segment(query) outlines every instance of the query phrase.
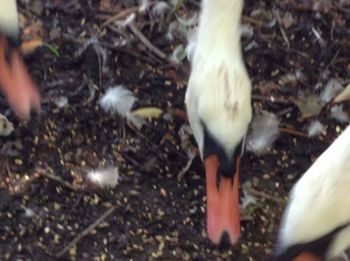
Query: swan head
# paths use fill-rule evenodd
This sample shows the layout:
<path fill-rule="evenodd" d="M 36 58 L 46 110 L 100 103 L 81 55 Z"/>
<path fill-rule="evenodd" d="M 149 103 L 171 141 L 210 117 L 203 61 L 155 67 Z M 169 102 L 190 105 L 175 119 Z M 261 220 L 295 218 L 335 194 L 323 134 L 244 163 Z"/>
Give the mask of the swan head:
<path fill-rule="evenodd" d="M 207 233 L 213 243 L 223 245 L 233 244 L 239 239 L 240 233 L 239 202 L 239 168 L 242 145 L 252 116 L 251 101 L 251 84 L 243 63 L 215 64 L 198 62 L 194 62 L 186 94 L 185 100 L 189 121 L 199 148 L 200 155 L 204 163 L 206 179 L 207 205 Z"/>

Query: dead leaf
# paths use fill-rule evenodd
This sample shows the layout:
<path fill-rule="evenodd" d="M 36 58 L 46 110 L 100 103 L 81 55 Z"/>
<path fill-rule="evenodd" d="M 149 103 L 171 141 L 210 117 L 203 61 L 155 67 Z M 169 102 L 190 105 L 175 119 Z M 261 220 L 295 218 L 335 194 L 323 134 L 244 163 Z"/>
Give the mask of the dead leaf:
<path fill-rule="evenodd" d="M 29 20 L 27 20 L 27 23 L 23 25 L 23 32 L 21 36 L 23 37 L 23 41 L 27 41 L 37 39 L 41 40 L 43 37 L 44 33 L 43 22 L 39 20 L 34 22 Z"/>
<path fill-rule="evenodd" d="M 39 16 L 42 15 L 43 11 L 43 2 L 40 0 L 36 0 L 32 1 L 30 6 L 29 9 L 37 15 Z"/>
<path fill-rule="evenodd" d="M 318 0 L 313 3 L 312 9 L 317 12 L 326 13 L 327 13 L 334 8 L 334 6 L 331 0 Z"/>
<path fill-rule="evenodd" d="M 111 9 L 111 0 L 101 0 L 100 3 L 100 8 L 98 8 L 102 11 L 107 11 Z"/>
<path fill-rule="evenodd" d="M 342 91 L 334 98 L 333 103 L 338 103 L 346 101 L 349 101 L 350 99 L 350 84 L 349 84 L 342 90 L 344 91 Z"/>
<path fill-rule="evenodd" d="M 33 53 L 35 50 L 43 45 L 43 43 L 41 39 L 35 39 L 25 42 L 23 42 L 20 49 L 21 49 L 22 54 L 26 55 L 29 54 Z"/>
<path fill-rule="evenodd" d="M 279 85 L 276 83 L 272 81 L 266 81 L 268 82 L 264 82 L 258 85 L 258 87 L 257 87 L 262 95 L 270 95 L 274 92 L 279 89 Z"/>
<path fill-rule="evenodd" d="M 320 100 L 319 100 L 318 96 L 317 96 L 313 94 L 309 94 L 311 95 L 307 95 L 299 99 L 292 99 L 293 103 L 297 106 L 300 111 L 302 115 L 302 118 L 308 118 L 319 114 L 321 111 L 323 107 Z"/>
<path fill-rule="evenodd" d="M 287 12 L 282 18 L 282 22 L 283 26 L 285 29 L 289 29 L 294 23 L 294 21 L 293 17 L 291 13 Z"/>
<path fill-rule="evenodd" d="M 43 39 L 44 31 L 43 26 L 43 22 L 41 21 L 32 21 L 24 19 L 22 19 L 21 23 L 23 28 L 22 39 L 23 41 L 21 47 L 21 52 L 26 55 L 26 54 L 30 54 L 34 52 L 37 48 L 41 47 L 44 43 Z"/>
<path fill-rule="evenodd" d="M 256 19 L 263 21 L 264 23 L 268 23 L 275 18 L 274 17 L 273 13 L 269 10 L 266 10 L 262 8 L 258 8 L 260 9 L 255 9 L 251 12 L 250 16 Z"/>
<path fill-rule="evenodd" d="M 159 108 L 155 107 L 144 107 L 132 111 L 131 113 L 138 116 L 142 118 L 158 118 L 163 114 L 163 110 Z"/>

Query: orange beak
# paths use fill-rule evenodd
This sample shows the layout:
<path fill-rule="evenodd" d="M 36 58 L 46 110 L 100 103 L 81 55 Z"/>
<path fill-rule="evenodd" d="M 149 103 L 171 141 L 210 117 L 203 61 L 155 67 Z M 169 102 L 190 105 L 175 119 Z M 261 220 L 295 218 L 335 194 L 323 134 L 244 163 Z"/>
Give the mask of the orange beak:
<path fill-rule="evenodd" d="M 40 96 L 18 52 L 14 49 L 10 48 L 6 39 L 3 35 L 0 35 L 0 87 L 5 95 L 10 105 L 20 118 L 24 120 L 28 119 L 32 108 L 39 113 L 40 111 Z"/>
<path fill-rule="evenodd" d="M 206 178 L 207 202 L 207 230 L 210 240 L 215 244 L 234 244 L 238 241 L 240 234 L 239 200 L 239 168 L 240 158 L 237 159 L 237 170 L 234 176 L 233 180 L 230 178 L 222 176 L 218 185 L 217 182 L 217 174 L 220 162 L 217 156 L 211 155 L 205 159 L 204 164 L 205 164 Z"/>

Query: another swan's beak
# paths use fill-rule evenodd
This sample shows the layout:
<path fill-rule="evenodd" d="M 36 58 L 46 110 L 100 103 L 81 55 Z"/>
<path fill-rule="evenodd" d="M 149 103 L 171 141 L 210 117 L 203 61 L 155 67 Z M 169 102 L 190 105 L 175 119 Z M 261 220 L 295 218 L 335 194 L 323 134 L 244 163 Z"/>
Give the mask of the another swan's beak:
<path fill-rule="evenodd" d="M 233 179 L 227 177 L 221 176 L 219 182 L 217 179 L 219 175 L 217 175 L 220 163 L 218 157 L 214 155 L 210 155 L 205 160 L 206 181 L 207 199 L 207 229 L 210 240 L 214 243 L 220 245 L 233 245 L 238 241 L 240 234 L 239 200 L 239 168 L 240 158 L 237 159 L 236 165 L 237 169 Z"/>
<path fill-rule="evenodd" d="M 12 109 L 18 114 L 19 118 L 25 120 L 29 119 L 31 110 L 34 109 L 38 114 L 40 111 L 40 96 L 19 54 L 16 49 L 10 47 L 8 42 L 5 36 L 0 35 L 0 87 L 5 95 Z"/>
<path fill-rule="evenodd" d="M 272 259 L 272 260 L 277 261 L 321 261 L 321 258 L 318 257 L 311 253 L 307 252 L 302 252 L 302 253 L 295 257 L 286 257 L 282 255 L 277 256 Z"/>
<path fill-rule="evenodd" d="M 321 259 L 320 258 L 315 256 L 315 255 L 305 252 L 298 256 L 292 259 L 294 260 L 291 261 L 321 261 Z"/>

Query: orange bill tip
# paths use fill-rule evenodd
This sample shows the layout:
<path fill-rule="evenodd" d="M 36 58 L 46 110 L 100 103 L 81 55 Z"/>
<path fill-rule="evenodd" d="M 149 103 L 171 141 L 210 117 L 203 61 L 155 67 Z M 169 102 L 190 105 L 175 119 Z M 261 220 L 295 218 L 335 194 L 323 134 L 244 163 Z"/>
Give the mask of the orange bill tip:
<path fill-rule="evenodd" d="M 233 180 L 228 177 L 221 176 L 219 184 L 217 182 L 217 174 L 219 166 L 219 160 L 217 156 L 211 155 L 205 159 L 204 164 L 205 164 L 206 178 L 207 202 L 207 229 L 210 240 L 215 244 L 221 244 L 224 237 L 230 241 L 228 242 L 224 242 L 232 245 L 236 243 L 240 236 L 239 198 L 239 189 L 238 191 L 239 183 L 239 172 L 235 173 Z M 238 162 L 237 169 L 239 169 L 239 159 Z"/>

